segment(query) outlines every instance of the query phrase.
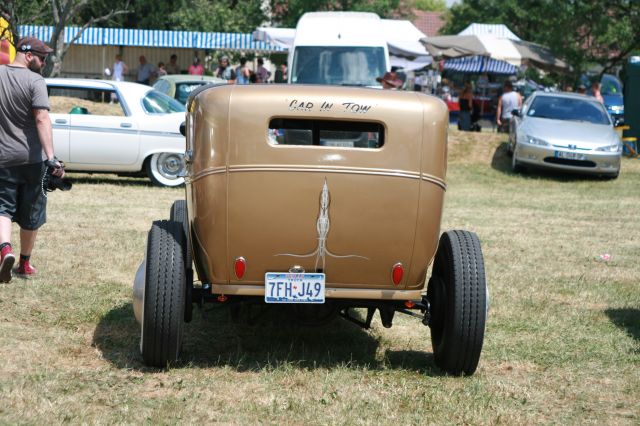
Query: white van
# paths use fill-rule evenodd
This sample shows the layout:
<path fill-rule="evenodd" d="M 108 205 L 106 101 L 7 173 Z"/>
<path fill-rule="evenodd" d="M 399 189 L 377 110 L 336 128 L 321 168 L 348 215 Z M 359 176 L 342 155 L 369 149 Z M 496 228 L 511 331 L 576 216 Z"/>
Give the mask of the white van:
<path fill-rule="evenodd" d="M 375 80 L 390 69 L 389 57 L 386 39 L 380 18 L 376 14 L 357 12 L 312 12 L 303 14 L 297 24 L 293 47 L 289 50 L 288 63 L 288 75 L 289 83 L 380 87 L 382 85 Z"/>

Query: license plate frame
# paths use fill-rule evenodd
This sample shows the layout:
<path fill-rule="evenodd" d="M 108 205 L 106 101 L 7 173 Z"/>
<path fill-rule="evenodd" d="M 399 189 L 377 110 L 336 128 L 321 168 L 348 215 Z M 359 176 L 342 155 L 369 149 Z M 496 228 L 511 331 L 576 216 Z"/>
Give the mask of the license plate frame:
<path fill-rule="evenodd" d="M 555 151 L 554 154 L 555 158 L 583 161 L 586 160 L 586 155 L 584 154 L 579 153 L 570 151 Z"/>
<path fill-rule="evenodd" d="M 265 275 L 265 288 L 264 297 L 265 303 L 276 304 L 324 304 L 326 291 L 326 277 L 324 273 L 295 273 L 273 272 L 267 272 Z"/>

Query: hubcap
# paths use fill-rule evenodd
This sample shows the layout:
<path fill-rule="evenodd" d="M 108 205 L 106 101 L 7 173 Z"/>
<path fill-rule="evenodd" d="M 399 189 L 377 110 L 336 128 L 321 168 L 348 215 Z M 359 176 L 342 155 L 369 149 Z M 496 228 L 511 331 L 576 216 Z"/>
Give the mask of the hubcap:
<path fill-rule="evenodd" d="M 184 161 L 182 156 L 178 154 L 172 153 L 164 153 L 159 156 L 158 161 L 158 168 L 161 175 L 167 178 L 174 179 L 178 177 L 180 173 L 184 166 Z"/>

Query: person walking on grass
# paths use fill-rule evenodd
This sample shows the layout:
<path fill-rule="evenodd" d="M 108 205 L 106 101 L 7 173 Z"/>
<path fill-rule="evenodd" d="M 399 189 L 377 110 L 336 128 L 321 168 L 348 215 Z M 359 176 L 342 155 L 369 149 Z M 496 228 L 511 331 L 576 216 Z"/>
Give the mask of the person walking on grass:
<path fill-rule="evenodd" d="M 35 275 L 37 271 L 30 263 L 31 254 L 34 247 L 38 229 L 46 222 L 46 197 L 43 193 L 41 185 L 43 174 L 47 167 L 54 167 L 53 174 L 60 177 L 64 176 L 64 170 L 54 156 L 52 126 L 49 114 L 49 102 L 46 85 L 41 73 L 48 55 L 53 50 L 36 37 L 26 37 L 21 39 L 16 46 L 16 56 L 13 64 L 0 66 L 0 282 L 9 282 L 12 277 L 12 268 L 16 260 L 11 245 L 12 220 L 20 226 L 20 260 L 16 275 L 27 278 Z"/>

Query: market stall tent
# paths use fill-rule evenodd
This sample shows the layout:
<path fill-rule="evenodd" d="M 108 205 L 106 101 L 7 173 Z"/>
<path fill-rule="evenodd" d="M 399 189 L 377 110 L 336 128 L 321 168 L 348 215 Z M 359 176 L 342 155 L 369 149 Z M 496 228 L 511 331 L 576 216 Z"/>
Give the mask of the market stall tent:
<path fill-rule="evenodd" d="M 144 54 L 149 62 L 155 65 L 159 62 L 168 62 L 170 55 L 174 54 L 178 55 L 178 62 L 184 70 L 190 65 L 194 56 L 198 55 L 201 60 L 205 60 L 205 51 L 221 51 L 228 52 L 233 51 L 252 52 L 264 54 L 283 52 L 283 48 L 273 44 L 253 40 L 251 34 L 183 31 L 152 30 L 90 27 L 80 34 L 79 38 L 73 42 L 64 59 L 63 76 L 101 77 L 105 68 L 111 66 L 116 53 L 121 53 L 131 72 L 136 70 L 139 55 Z M 35 36 L 44 41 L 50 41 L 54 27 L 47 26 L 21 25 L 19 29 L 21 36 Z M 80 32 L 80 27 L 65 27 L 65 42 L 69 44 Z"/>

